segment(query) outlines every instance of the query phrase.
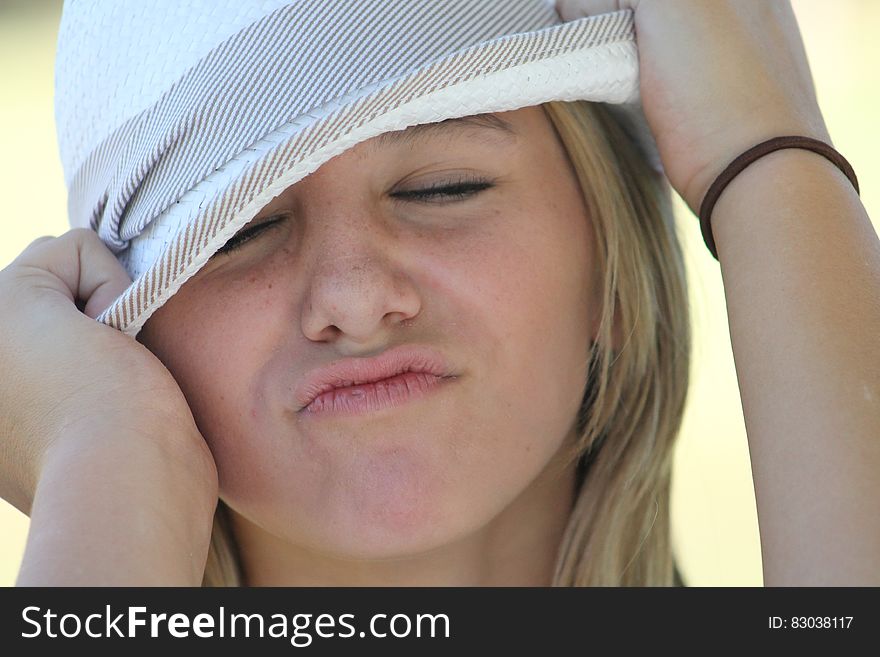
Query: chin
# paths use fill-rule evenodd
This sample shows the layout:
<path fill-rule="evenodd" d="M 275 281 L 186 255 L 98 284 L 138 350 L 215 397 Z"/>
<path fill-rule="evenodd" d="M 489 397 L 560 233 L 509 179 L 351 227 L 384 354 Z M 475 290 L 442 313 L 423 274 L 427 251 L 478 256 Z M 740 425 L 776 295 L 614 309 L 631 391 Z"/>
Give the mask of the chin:
<path fill-rule="evenodd" d="M 333 468 L 332 476 L 325 481 L 313 480 L 299 488 L 299 494 L 293 497 L 300 503 L 297 513 L 303 520 L 302 529 L 324 545 L 325 550 L 360 559 L 378 559 L 424 552 L 452 540 L 462 528 L 464 516 L 469 510 L 456 485 L 457 477 L 436 464 L 446 462 L 446 455 L 411 445 L 402 447 L 395 441 L 392 445 L 381 448 L 374 444 L 371 448 L 354 451 L 347 463 Z"/>
<path fill-rule="evenodd" d="M 303 459 L 291 464 L 281 460 L 274 464 L 276 471 L 256 485 L 254 481 L 235 481 L 230 492 L 243 514 L 280 539 L 330 557 L 353 560 L 386 560 L 420 555 L 459 541 L 491 520 L 494 510 L 485 492 L 486 480 L 478 486 L 455 467 L 438 466 L 453 461 L 443 449 L 420 449 L 412 445 L 402 447 L 396 439 L 393 444 L 380 447 L 374 442 L 369 448 L 350 448 L 347 458 L 334 451 L 325 459 L 314 458 L 308 463 Z M 238 497 L 236 488 L 248 492 L 247 498 Z"/>
<path fill-rule="evenodd" d="M 436 498 L 417 501 L 401 497 L 392 503 L 372 503 L 379 501 L 362 500 L 355 506 L 337 510 L 332 521 L 325 517 L 323 525 L 317 531 L 323 535 L 323 551 L 331 552 L 342 558 L 365 560 L 375 560 L 401 558 L 425 553 L 454 541 L 462 531 L 442 510 L 443 506 Z M 463 519 L 459 515 L 458 525 Z"/>

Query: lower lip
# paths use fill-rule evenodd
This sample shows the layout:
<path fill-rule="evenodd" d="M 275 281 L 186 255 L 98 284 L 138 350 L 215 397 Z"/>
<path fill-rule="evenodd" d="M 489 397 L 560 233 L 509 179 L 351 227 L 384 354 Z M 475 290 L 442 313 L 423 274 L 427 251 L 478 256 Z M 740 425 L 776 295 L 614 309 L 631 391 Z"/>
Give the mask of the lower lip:
<path fill-rule="evenodd" d="M 422 372 L 407 372 L 376 382 L 335 389 L 321 394 L 299 412 L 303 415 L 324 417 L 360 415 L 399 406 L 413 400 L 427 395 L 455 377 L 441 377 Z"/>

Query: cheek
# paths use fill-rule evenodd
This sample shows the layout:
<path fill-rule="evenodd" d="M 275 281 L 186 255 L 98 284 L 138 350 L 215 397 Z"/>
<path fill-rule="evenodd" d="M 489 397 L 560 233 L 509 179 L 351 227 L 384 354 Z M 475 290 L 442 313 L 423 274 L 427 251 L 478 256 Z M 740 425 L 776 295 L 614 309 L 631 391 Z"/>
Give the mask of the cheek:
<path fill-rule="evenodd" d="M 224 455 L 223 442 L 228 440 L 228 429 L 253 422 L 259 415 L 254 393 L 266 361 L 285 327 L 285 322 L 270 313 L 278 304 L 272 304 L 272 283 L 258 283 L 254 277 L 243 282 L 222 282 L 216 285 L 201 285 L 185 286 L 151 318 L 147 340 L 149 346 L 171 372 L 186 397 L 196 422 L 217 458 Z"/>
<path fill-rule="evenodd" d="M 505 423 L 517 427 L 516 432 L 507 434 L 508 445 L 518 435 L 521 451 L 534 450 L 544 454 L 558 447 L 558 442 L 568 431 L 582 399 L 586 384 L 591 319 L 600 310 L 591 305 L 590 248 L 585 223 L 575 208 L 550 208 L 541 215 L 537 208 L 531 217 L 543 216 L 542 221 L 522 220 L 504 236 L 489 236 L 480 256 L 472 258 L 468 274 L 458 283 L 471 312 L 463 311 L 461 316 L 474 318 L 473 330 L 483 348 L 479 361 L 485 368 L 480 374 L 486 383 L 483 389 L 494 396 L 485 407 L 498 409 L 500 418 L 516 418 Z"/>

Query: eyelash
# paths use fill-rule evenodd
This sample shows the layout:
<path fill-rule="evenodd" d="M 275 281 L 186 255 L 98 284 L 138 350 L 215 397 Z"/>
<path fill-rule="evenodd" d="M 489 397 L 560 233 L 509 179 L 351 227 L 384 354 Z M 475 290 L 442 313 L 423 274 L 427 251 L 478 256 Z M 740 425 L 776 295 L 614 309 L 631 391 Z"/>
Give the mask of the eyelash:
<path fill-rule="evenodd" d="M 438 201 L 430 201 L 426 199 L 440 196 L 462 200 L 494 186 L 490 181 L 476 179 L 463 179 L 453 183 L 445 182 L 426 188 L 415 190 L 393 193 L 392 197 L 406 199 L 415 199 L 419 202 L 438 203 Z"/>
<path fill-rule="evenodd" d="M 413 200 L 417 202 L 431 204 L 462 201 L 494 186 L 490 181 L 475 179 L 473 180 L 461 180 L 454 183 L 442 183 L 425 188 L 394 193 L 390 195 L 399 200 Z M 286 218 L 285 216 L 279 216 L 263 222 L 237 234 L 230 238 L 224 246 L 218 249 L 217 253 L 227 253 L 238 248 L 270 226 L 274 225 Z M 441 201 L 429 200 L 437 197 L 444 197 L 454 199 L 450 201 Z"/>

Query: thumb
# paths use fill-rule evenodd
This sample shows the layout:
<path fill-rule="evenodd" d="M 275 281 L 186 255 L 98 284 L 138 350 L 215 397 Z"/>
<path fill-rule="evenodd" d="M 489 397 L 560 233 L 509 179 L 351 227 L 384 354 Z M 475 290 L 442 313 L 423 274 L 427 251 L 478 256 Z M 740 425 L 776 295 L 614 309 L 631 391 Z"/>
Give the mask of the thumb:
<path fill-rule="evenodd" d="M 608 13 L 626 9 L 636 9 L 640 0 L 555 0 L 555 7 L 561 18 L 565 21 L 569 21 L 594 15 Z"/>

